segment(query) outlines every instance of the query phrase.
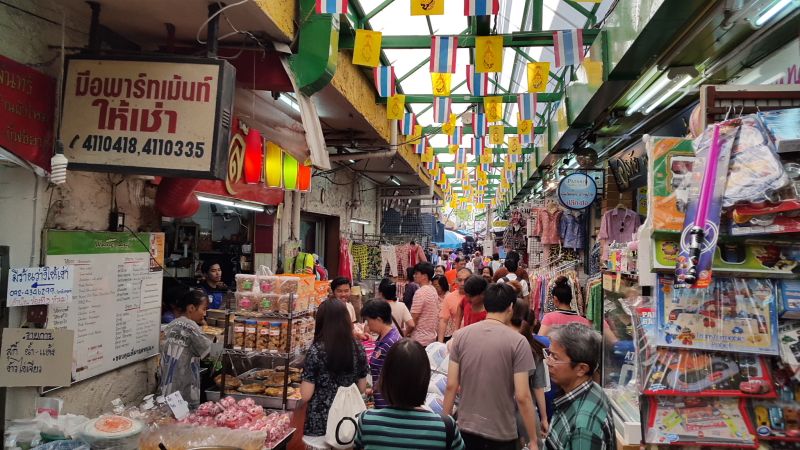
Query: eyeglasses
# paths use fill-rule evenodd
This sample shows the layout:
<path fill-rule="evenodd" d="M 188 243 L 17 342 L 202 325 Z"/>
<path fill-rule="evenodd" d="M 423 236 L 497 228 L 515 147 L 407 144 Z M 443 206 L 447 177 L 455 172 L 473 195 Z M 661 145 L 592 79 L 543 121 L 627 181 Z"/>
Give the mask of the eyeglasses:
<path fill-rule="evenodd" d="M 545 350 L 545 354 L 547 362 L 548 363 L 552 365 L 565 364 L 572 364 L 572 362 L 570 361 L 559 361 L 555 360 L 552 354 L 549 349 Z"/>

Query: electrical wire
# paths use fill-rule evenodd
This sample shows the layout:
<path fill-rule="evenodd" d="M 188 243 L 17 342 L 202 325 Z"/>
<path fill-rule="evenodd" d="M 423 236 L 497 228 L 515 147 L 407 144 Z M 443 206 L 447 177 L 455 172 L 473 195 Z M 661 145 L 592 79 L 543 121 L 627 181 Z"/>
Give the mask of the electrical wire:
<path fill-rule="evenodd" d="M 210 16 L 200 27 L 197 32 L 196 37 L 197 42 L 204 45 L 208 43 L 200 39 L 200 34 L 205 27 L 206 27 L 209 22 L 229 8 L 243 4 L 250 0 L 242 0 L 240 1 L 226 6 L 222 8 L 215 13 Z M 232 29 L 234 27 L 231 25 Z"/>

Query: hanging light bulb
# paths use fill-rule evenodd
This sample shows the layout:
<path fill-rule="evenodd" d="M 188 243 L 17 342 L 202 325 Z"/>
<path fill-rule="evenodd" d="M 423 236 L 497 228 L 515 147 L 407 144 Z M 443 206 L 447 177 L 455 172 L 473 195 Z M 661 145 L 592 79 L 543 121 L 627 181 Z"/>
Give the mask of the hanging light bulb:
<path fill-rule="evenodd" d="M 64 151 L 63 142 L 59 140 L 56 144 L 55 154 L 51 159 L 51 174 L 50 181 L 56 185 L 65 183 L 68 163 L 68 159 L 64 155 Z"/>
<path fill-rule="evenodd" d="M 307 166 L 303 164 L 299 164 L 298 171 L 297 179 L 298 189 L 302 192 L 307 192 L 310 190 L 311 178 L 311 167 Z"/>
<path fill-rule="evenodd" d="M 260 131 L 251 128 L 247 136 L 246 141 L 244 168 L 244 177 L 245 183 L 250 184 L 258 183 L 260 181 L 263 161 L 262 146 L 263 145 L 261 137 Z"/>
<path fill-rule="evenodd" d="M 264 166 L 265 176 L 267 186 L 274 188 L 278 188 L 282 187 L 283 157 L 283 150 L 277 145 L 271 142 L 267 141 L 266 145 Z"/>
<path fill-rule="evenodd" d="M 298 176 L 299 164 L 296 159 L 284 151 L 283 160 L 283 169 L 284 189 L 293 191 L 298 189 Z"/>

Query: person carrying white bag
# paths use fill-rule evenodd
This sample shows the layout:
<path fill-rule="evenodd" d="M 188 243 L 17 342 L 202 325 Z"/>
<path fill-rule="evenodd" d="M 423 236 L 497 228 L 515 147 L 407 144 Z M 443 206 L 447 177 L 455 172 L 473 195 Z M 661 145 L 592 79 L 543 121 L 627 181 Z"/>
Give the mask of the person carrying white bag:
<path fill-rule="evenodd" d="M 365 391 L 368 368 L 366 355 L 363 345 L 355 339 L 347 310 L 343 302 L 326 301 L 321 304 L 317 312 L 314 341 L 307 354 L 302 378 L 301 395 L 304 402 L 308 402 L 303 439 L 308 449 L 351 448 L 355 434 L 356 415 L 366 409 L 361 394 Z"/>

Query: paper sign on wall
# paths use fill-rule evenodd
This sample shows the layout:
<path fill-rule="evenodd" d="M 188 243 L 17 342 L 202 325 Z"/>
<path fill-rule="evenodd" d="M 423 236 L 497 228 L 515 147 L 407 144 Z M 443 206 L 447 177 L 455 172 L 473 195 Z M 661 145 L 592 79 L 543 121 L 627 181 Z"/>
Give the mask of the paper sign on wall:
<path fill-rule="evenodd" d="M 68 303 L 72 301 L 72 297 L 74 281 L 74 265 L 66 266 L 51 266 L 27 268 L 10 269 L 7 296 L 7 303 L 8 307 L 19 306 Z"/>
<path fill-rule="evenodd" d="M 42 330 L 27 328 L 5 328 L 3 332 L 0 352 L 5 370 L 0 367 L 0 386 L 69 386 L 71 382 L 74 330 Z"/>

